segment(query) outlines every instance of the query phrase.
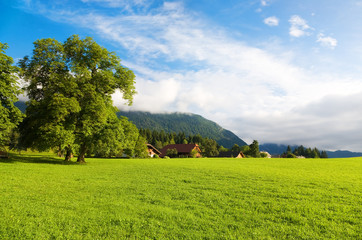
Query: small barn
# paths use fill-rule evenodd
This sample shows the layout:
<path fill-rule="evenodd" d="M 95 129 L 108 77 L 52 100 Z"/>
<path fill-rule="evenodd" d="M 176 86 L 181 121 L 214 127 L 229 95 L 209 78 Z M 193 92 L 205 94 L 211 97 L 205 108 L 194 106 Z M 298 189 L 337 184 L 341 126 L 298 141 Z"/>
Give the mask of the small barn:
<path fill-rule="evenodd" d="M 148 156 L 150 157 L 154 157 L 154 155 L 156 155 L 160 156 L 161 154 L 161 152 L 152 145 L 151 144 L 147 144 Z"/>
<path fill-rule="evenodd" d="M 235 151 L 228 151 L 224 152 L 220 152 L 218 156 L 218 157 L 223 158 L 245 158 L 245 154 L 244 156 L 243 152 L 239 151 L 241 152 Z"/>
<path fill-rule="evenodd" d="M 196 157 L 202 157 L 201 152 L 201 150 L 197 144 L 172 144 L 165 146 L 161 151 L 161 155 L 159 156 L 163 157 L 167 156 L 167 151 L 172 149 L 176 149 L 177 153 L 177 157 L 192 157 L 193 155 L 192 151 L 195 150 L 196 152 Z"/>

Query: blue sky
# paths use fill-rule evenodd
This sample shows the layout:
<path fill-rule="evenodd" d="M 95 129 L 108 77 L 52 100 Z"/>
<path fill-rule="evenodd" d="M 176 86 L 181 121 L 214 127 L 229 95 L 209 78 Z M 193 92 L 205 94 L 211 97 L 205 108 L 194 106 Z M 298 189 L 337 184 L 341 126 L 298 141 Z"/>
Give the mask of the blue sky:
<path fill-rule="evenodd" d="M 231 130 L 249 143 L 256 138 L 259 142 L 298 144 L 330 150 L 342 149 L 362 151 L 362 50 L 362 0 L 343 1 L 339 0 L 249 0 L 245 1 L 227 0 L 174 1 L 118 0 L 21 0 L 7 1 L 1 0 L 0 5 L 0 41 L 8 43 L 9 47 L 7 54 L 17 59 L 31 54 L 33 41 L 42 38 L 54 38 L 62 42 L 72 34 L 78 34 L 82 37 L 91 36 L 100 44 L 120 56 L 124 65 L 135 71 L 137 78 L 136 86 L 138 93 L 131 108 L 125 106 L 119 93 L 114 95 L 115 105 L 126 110 L 141 110 L 155 112 L 189 112 L 201 115 L 218 123 L 223 127 Z"/>

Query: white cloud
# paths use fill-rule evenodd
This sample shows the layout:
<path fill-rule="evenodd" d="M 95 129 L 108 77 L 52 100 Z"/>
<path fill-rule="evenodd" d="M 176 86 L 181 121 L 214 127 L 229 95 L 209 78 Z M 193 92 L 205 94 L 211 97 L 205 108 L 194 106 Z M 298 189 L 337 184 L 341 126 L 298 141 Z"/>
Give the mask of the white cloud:
<path fill-rule="evenodd" d="M 297 15 L 293 15 L 289 20 L 290 25 L 289 34 L 293 37 L 300 37 L 308 35 L 310 35 L 311 34 L 307 31 L 312 29 L 307 23 L 304 19 Z"/>
<path fill-rule="evenodd" d="M 179 94 L 180 88 L 181 83 L 172 78 L 168 79 L 163 79 L 157 82 L 141 78 L 137 78 L 136 88 L 141 94 L 135 95 L 134 100 L 134 104 L 131 109 L 135 109 L 144 111 L 159 112 L 165 112 L 173 106 L 175 101 Z M 129 110 L 131 108 L 124 106 L 125 102 L 122 98 L 122 94 L 118 91 L 113 97 L 114 101 L 118 108 Z"/>
<path fill-rule="evenodd" d="M 261 6 L 263 6 L 264 7 L 269 5 L 271 1 L 272 0 L 261 0 Z"/>
<path fill-rule="evenodd" d="M 279 24 L 279 19 L 277 17 L 273 16 L 271 17 L 267 17 L 269 18 L 264 19 L 264 23 L 269 26 L 278 26 Z"/>
<path fill-rule="evenodd" d="M 119 7 L 134 6 L 144 6 L 148 5 L 148 1 L 144 0 L 81 0 L 82 2 L 87 3 L 98 3 L 105 4 L 111 7 Z"/>
<path fill-rule="evenodd" d="M 353 144 L 358 138 L 357 134 L 350 134 L 353 125 L 356 133 L 362 132 L 361 119 L 353 108 L 344 108 L 344 116 L 353 116 L 347 121 L 348 126 L 344 127 L 339 116 L 333 113 L 336 102 L 329 100 L 328 96 L 341 96 L 335 101 L 347 104 L 354 101 L 347 101 L 349 96 L 358 96 L 362 91 L 362 80 L 337 76 L 333 73 L 317 73 L 308 71 L 292 64 L 289 54 L 276 55 L 262 49 L 251 46 L 244 42 L 229 36 L 223 29 L 207 24 L 188 11 L 184 10 L 181 3 L 166 3 L 162 7 L 143 14 L 136 14 L 109 16 L 94 13 L 57 15 L 52 13 L 54 19 L 88 28 L 99 36 L 111 40 L 117 47 L 127 52 L 128 59 L 123 63 L 135 72 L 137 76 L 136 88 L 139 94 L 135 96 L 133 110 L 163 111 L 180 111 L 197 113 L 217 122 L 224 127 L 236 132 L 242 138 L 257 139 L 261 142 L 292 143 L 302 144 L 315 143 L 332 148 L 339 146 L 339 141 L 331 137 L 343 134 L 344 145 Z M 296 15 L 289 20 L 291 25 L 290 36 L 297 37 L 308 35 L 312 29 L 305 20 Z M 121 94 L 115 94 L 114 99 L 118 106 L 122 105 Z M 334 44 L 331 40 L 329 46 Z M 178 67 L 173 69 L 174 64 Z"/>
<path fill-rule="evenodd" d="M 330 37 L 325 37 L 323 33 L 319 34 L 317 38 L 317 42 L 319 42 L 322 46 L 327 47 L 333 49 L 337 46 L 338 41 L 334 38 Z"/>

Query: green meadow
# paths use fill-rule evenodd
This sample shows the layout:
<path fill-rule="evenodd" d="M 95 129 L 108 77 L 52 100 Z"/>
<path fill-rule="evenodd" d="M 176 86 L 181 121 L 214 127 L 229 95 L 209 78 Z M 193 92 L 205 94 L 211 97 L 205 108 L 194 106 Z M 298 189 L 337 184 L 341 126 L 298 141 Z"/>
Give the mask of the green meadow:
<path fill-rule="evenodd" d="M 196 159 L 105 159 L 87 158 L 87 164 L 66 163 L 50 154 L 29 153 L 25 154 L 13 154 L 10 159 L 0 159 L 0 239 L 362 239 L 362 158 L 338 159 L 215 159 L 210 158 Z"/>

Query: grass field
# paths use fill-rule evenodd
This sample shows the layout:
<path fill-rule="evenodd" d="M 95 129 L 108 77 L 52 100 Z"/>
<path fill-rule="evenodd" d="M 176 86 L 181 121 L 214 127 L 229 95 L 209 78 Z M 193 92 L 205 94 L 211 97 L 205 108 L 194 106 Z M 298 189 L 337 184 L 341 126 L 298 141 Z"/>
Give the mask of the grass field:
<path fill-rule="evenodd" d="M 0 160 L 0 239 L 250 239 L 362 239 L 362 158 L 340 159 L 135 159 L 87 159 L 88 163 L 84 165 L 66 164 L 60 159 L 48 154 L 28 154 L 22 155 L 13 155 L 11 159 Z"/>

